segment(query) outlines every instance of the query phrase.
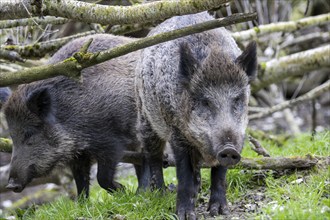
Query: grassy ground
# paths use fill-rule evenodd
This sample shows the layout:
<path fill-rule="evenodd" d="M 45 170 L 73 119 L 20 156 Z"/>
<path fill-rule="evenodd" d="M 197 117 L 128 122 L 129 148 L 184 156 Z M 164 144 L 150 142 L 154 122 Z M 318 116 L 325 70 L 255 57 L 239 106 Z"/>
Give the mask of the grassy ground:
<path fill-rule="evenodd" d="M 301 220 L 306 219 L 317 220 L 330 219 L 330 187 L 329 166 L 324 166 L 302 171 L 283 171 L 279 172 L 269 171 L 257 171 L 229 170 L 227 177 L 227 196 L 232 215 L 225 217 L 221 216 L 216 219 L 297 219 Z M 135 194 L 136 180 L 133 175 L 119 181 L 126 186 L 126 190 L 109 195 L 97 186 L 92 187 L 90 201 L 79 203 L 75 202 L 64 196 L 51 203 L 40 206 L 35 206 L 25 210 L 17 210 L 11 214 L 19 218 L 28 219 L 81 219 L 175 219 L 175 193 L 148 192 L 140 194 Z M 310 135 L 305 134 L 293 139 L 287 140 L 282 146 L 278 146 L 271 141 L 261 141 L 262 145 L 268 150 L 271 156 L 296 156 L 309 154 L 313 155 L 330 156 L 330 131 L 317 134 L 312 141 Z M 208 191 L 210 174 L 208 169 L 202 169 L 202 188 L 196 206 L 200 219 L 212 219 L 207 214 Z M 167 168 L 165 172 L 166 184 L 176 183 L 175 172 L 174 168 Z M 247 143 L 242 153 L 243 157 L 259 157 L 250 148 Z"/>

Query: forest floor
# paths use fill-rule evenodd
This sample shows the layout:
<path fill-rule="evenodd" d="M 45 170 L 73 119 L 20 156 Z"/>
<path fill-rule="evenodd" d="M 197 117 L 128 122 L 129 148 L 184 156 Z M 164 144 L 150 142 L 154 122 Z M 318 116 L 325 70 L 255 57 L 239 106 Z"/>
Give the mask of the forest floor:
<path fill-rule="evenodd" d="M 285 170 L 279 171 L 230 169 L 227 175 L 227 193 L 228 205 L 231 213 L 227 216 L 210 217 L 207 210 L 209 197 L 210 175 L 209 169 L 202 169 L 202 186 L 196 202 L 196 211 L 199 219 L 292 219 L 305 219 L 326 220 L 330 219 L 330 193 L 329 164 L 322 164 L 311 169 L 299 170 Z M 123 191 L 108 194 L 96 184 L 92 186 L 90 199 L 84 202 L 74 202 L 67 194 L 63 193 L 54 201 L 41 205 L 33 205 L 26 209 L 17 209 L 7 210 L 0 214 L 0 218 L 9 219 L 70 219 L 74 220 L 105 219 L 115 219 L 119 220 L 128 219 L 175 219 L 175 211 L 176 195 L 175 190 L 171 192 L 148 192 L 136 194 L 137 181 L 135 175 L 120 176 L 119 181 L 127 188 Z M 308 154 L 329 157 L 330 147 L 330 131 L 318 133 L 312 138 L 310 134 L 304 134 L 288 139 L 280 146 L 269 140 L 261 141 L 262 146 L 274 157 L 304 156 Z M 174 168 L 167 168 L 164 173 L 166 184 L 171 185 L 177 185 Z M 246 158 L 258 157 L 247 142 L 242 154 Z"/>

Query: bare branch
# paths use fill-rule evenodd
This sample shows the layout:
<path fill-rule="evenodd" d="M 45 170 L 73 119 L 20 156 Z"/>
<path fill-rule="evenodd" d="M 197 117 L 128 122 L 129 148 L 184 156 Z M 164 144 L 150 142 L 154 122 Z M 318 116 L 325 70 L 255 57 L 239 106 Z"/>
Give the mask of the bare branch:
<path fill-rule="evenodd" d="M 89 56 L 84 56 L 85 59 L 79 64 L 76 59 L 72 58 L 67 59 L 62 62 L 52 65 L 41 66 L 13 73 L 0 73 L 0 86 L 3 86 L 15 84 L 27 83 L 60 75 L 69 74 L 69 77 L 78 75 L 83 68 L 86 68 L 103 62 L 129 53 L 141 49 L 174 39 L 196 33 L 220 27 L 255 19 L 256 17 L 256 13 L 249 13 L 245 14 L 235 14 L 231 16 L 205 22 L 180 29 L 148 37 L 108 50 L 101 52 L 96 56 L 96 54 L 89 53 Z"/>
<path fill-rule="evenodd" d="M 23 19 L 10 20 L 6 20 L 0 21 L 0 29 L 11 28 L 21 26 L 28 26 L 45 25 L 50 24 L 57 25 L 67 23 L 69 20 L 65 18 L 58 18 L 51 16 L 46 16 L 41 18 L 35 17 Z"/>
<path fill-rule="evenodd" d="M 295 99 L 289 100 L 274 106 L 262 112 L 250 115 L 249 116 L 249 120 L 259 119 L 267 116 L 275 112 L 280 111 L 286 108 L 290 108 L 297 105 L 310 100 L 314 99 L 324 93 L 330 90 L 330 80 L 328 80 L 328 81 L 319 86 L 315 88 L 309 92 Z"/>
<path fill-rule="evenodd" d="M 291 32 L 305 28 L 311 26 L 319 25 L 329 23 L 330 19 L 330 13 L 329 13 L 327 14 L 326 14 L 304 18 L 297 21 L 279 22 L 265 25 L 261 25 L 245 31 L 238 32 L 233 34 L 234 39 L 238 41 L 245 41 L 255 39 L 259 36 L 275 32 Z"/>
<path fill-rule="evenodd" d="M 7 51 L 14 51 L 18 53 L 21 57 L 26 58 L 32 59 L 44 57 L 45 55 L 49 53 L 57 50 L 62 46 L 72 40 L 81 37 L 91 35 L 97 33 L 94 31 L 87 31 L 89 32 L 85 32 L 70 36 L 56 39 L 44 42 L 36 43 L 28 45 L 23 46 L 15 45 L 1 45 L 0 47 L 0 51 L 4 50 Z M 1 57 L 1 53 L 0 55 L 1 59 L 6 57 Z"/>
<path fill-rule="evenodd" d="M 267 151 L 267 150 L 262 147 L 258 140 L 253 137 L 250 134 L 249 136 L 249 140 L 253 145 L 254 146 L 251 146 L 252 150 L 256 152 L 259 155 L 261 155 L 265 157 L 270 157 L 270 155 Z"/>

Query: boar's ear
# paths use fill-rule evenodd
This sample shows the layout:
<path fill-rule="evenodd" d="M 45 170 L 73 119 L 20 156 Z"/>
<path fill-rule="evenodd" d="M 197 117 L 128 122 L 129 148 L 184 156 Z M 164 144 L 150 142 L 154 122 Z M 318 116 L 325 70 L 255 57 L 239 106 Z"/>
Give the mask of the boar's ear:
<path fill-rule="evenodd" d="M 28 96 L 26 103 L 29 110 L 37 115 L 42 119 L 47 119 L 48 116 L 49 118 L 51 111 L 51 95 L 48 88 L 46 87 L 41 87 L 43 88 L 38 88 L 38 89 L 34 91 L 30 94 Z"/>
<path fill-rule="evenodd" d="M 194 56 L 193 55 L 188 43 L 184 42 L 180 44 L 179 52 L 180 56 L 179 73 L 180 71 L 180 82 L 187 88 L 189 87 L 190 81 L 194 72 L 195 72 L 198 67 L 198 63 Z"/>
<path fill-rule="evenodd" d="M 249 82 L 250 82 L 256 78 L 257 72 L 257 61 L 256 42 L 254 41 L 248 44 L 248 45 L 241 55 L 238 57 L 237 58 L 235 62 L 243 68 L 243 69 L 247 74 L 249 78 Z"/>

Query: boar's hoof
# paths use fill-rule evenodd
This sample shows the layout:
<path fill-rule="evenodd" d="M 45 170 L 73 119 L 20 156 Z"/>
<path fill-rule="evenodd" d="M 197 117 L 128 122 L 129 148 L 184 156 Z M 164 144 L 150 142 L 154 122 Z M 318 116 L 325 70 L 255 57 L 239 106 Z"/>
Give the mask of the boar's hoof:
<path fill-rule="evenodd" d="M 226 148 L 218 153 L 218 159 L 221 166 L 228 166 L 237 164 L 240 161 L 241 157 L 240 155 L 234 148 L 230 147 L 226 147 Z"/>
<path fill-rule="evenodd" d="M 208 209 L 210 213 L 210 216 L 215 217 L 213 216 L 218 216 L 220 214 L 224 215 L 228 215 L 230 213 L 228 208 L 227 205 L 220 205 L 219 203 L 215 203 L 215 204 L 210 205 L 209 209 Z"/>
<path fill-rule="evenodd" d="M 197 219 L 196 216 L 195 212 L 192 210 L 182 210 L 184 209 L 180 210 L 177 212 L 178 218 L 180 220 L 195 220 Z"/>
<path fill-rule="evenodd" d="M 12 190 L 13 191 L 17 193 L 21 192 L 24 188 L 22 184 L 18 183 L 16 183 L 15 184 L 14 179 L 10 178 L 12 179 L 9 179 L 8 186 L 7 184 L 6 189 Z"/>

